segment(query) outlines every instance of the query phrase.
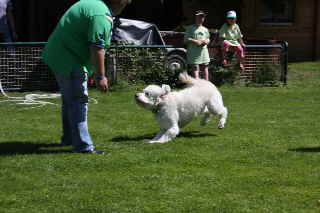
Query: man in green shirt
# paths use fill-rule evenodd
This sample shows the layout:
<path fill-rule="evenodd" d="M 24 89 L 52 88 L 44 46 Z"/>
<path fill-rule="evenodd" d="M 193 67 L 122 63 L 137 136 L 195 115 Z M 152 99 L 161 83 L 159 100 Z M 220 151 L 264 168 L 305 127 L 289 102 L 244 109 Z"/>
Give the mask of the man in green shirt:
<path fill-rule="evenodd" d="M 113 20 L 112 15 L 118 15 L 132 0 L 80 0 L 69 8 L 60 20 L 55 29 L 49 38 L 43 54 L 44 61 L 54 73 L 62 95 L 62 112 L 63 134 L 61 140 L 61 145 L 72 145 L 75 152 L 104 154 L 104 152 L 95 149 L 88 130 L 87 120 L 88 104 L 88 92 L 87 85 L 88 75 L 95 73 L 97 84 L 101 91 L 106 92 L 108 87 L 108 81 L 105 75 L 105 50 L 110 44 Z"/>
<path fill-rule="evenodd" d="M 200 10 L 195 12 L 195 24 L 188 26 L 184 39 L 187 46 L 187 61 L 191 68 L 194 74 L 194 78 L 199 78 L 199 72 L 204 72 L 205 80 L 209 80 L 208 66 L 210 61 L 209 53 L 207 46 L 209 44 L 210 40 L 209 41 L 210 35 L 209 30 L 203 26 L 206 14 Z"/>

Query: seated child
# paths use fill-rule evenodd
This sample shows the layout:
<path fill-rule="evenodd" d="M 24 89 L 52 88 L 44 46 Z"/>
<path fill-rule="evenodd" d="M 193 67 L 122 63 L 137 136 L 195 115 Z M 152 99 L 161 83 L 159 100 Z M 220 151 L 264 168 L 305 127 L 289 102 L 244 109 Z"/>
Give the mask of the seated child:
<path fill-rule="evenodd" d="M 237 16 L 235 11 L 229 11 L 227 14 L 227 19 L 226 23 L 222 26 L 219 32 L 219 36 L 222 41 L 222 56 L 223 62 L 222 60 L 223 65 L 227 65 L 227 53 L 232 47 L 236 52 L 239 64 L 241 70 L 245 69 L 243 64 L 245 56 L 244 54 L 244 50 L 243 48 L 245 45 L 242 38 L 243 36 L 239 27 L 236 21 Z"/>

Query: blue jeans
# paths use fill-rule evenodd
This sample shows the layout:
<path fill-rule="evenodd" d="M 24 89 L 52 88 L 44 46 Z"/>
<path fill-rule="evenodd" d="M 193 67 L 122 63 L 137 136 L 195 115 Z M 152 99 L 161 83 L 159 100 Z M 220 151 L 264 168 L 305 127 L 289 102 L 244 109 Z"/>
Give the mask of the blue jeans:
<path fill-rule="evenodd" d="M 80 66 L 76 66 L 72 71 L 70 76 L 66 76 L 59 73 L 54 73 L 59 86 L 62 97 L 62 112 L 63 134 L 61 140 L 61 144 L 66 145 L 72 145 L 75 152 L 94 150 L 93 142 L 90 136 L 88 129 L 87 121 L 88 103 L 88 94 L 87 81 L 88 77 L 86 73 L 82 71 Z"/>

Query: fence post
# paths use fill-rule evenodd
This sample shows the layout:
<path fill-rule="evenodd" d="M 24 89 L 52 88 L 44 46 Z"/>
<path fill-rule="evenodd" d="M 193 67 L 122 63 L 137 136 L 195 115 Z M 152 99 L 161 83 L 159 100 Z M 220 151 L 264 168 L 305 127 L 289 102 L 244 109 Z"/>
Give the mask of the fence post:
<path fill-rule="evenodd" d="M 283 43 L 284 49 L 283 47 L 284 57 L 284 72 L 283 81 L 285 85 L 287 84 L 287 80 L 288 66 L 288 42 L 286 41 L 281 42 Z"/>
<path fill-rule="evenodd" d="M 112 84 L 117 82 L 117 59 L 116 61 L 117 55 L 117 49 L 116 47 L 112 47 L 107 49 L 106 58 L 105 60 L 107 64 L 106 65 L 106 72 L 107 76 L 111 81 Z"/>

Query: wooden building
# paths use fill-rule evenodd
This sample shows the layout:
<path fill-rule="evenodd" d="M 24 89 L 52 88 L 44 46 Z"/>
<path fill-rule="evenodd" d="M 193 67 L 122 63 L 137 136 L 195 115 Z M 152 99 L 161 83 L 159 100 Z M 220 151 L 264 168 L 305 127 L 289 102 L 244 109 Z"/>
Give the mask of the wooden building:
<path fill-rule="evenodd" d="M 193 18 L 192 14 L 195 8 L 204 8 L 208 11 L 208 15 L 206 25 L 210 28 L 219 28 L 224 20 L 225 15 L 228 10 L 235 10 L 238 14 L 238 21 L 246 40 L 263 40 L 268 43 L 277 40 L 283 40 L 288 42 L 289 46 L 289 59 L 293 61 L 320 60 L 320 0 L 252 0 L 230 1 L 220 1 L 222 0 L 210 1 L 201 0 L 197 1 L 189 0 L 183 0 L 184 15 L 187 17 L 186 24 L 191 23 Z"/>
<path fill-rule="evenodd" d="M 296 61 L 300 61 L 313 59 L 314 60 L 320 60 L 320 0 L 274 0 L 274 2 L 269 0 L 245 0 L 244 5 L 241 9 L 242 18 L 241 27 L 248 39 L 284 40 L 289 43 L 289 59 Z"/>

